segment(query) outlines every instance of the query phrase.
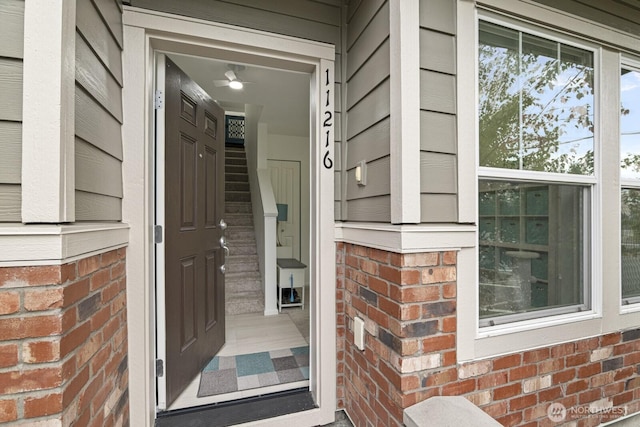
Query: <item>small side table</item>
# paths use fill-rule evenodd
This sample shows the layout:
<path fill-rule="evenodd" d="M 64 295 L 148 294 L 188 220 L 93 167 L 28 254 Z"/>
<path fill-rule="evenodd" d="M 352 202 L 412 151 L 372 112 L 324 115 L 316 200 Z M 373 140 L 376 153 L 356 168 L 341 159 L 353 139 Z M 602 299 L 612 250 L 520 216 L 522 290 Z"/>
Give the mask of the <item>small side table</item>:
<path fill-rule="evenodd" d="M 299 307 L 304 308 L 304 289 L 306 265 L 295 259 L 291 258 L 277 258 L 277 265 L 278 295 L 278 309 L 280 313 L 283 307 Z M 289 290 L 289 294 L 283 297 L 283 290 Z M 294 295 L 297 291 L 297 297 Z"/>

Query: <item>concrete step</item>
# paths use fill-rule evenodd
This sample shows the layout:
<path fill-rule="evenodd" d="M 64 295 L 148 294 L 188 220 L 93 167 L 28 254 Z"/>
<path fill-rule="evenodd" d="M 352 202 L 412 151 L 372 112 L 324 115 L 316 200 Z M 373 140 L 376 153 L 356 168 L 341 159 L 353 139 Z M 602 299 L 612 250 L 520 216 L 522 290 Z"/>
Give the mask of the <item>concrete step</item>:
<path fill-rule="evenodd" d="M 227 293 L 225 297 L 225 310 L 226 314 L 234 314 L 255 313 L 264 311 L 264 294 L 260 291 L 247 291 L 245 292 L 239 292 Z"/>

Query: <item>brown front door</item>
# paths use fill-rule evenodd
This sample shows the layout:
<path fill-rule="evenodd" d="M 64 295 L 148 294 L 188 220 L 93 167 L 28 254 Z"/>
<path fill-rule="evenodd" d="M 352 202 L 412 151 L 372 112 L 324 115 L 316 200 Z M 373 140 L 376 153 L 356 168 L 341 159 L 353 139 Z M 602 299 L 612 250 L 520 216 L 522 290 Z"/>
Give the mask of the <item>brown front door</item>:
<path fill-rule="evenodd" d="M 224 112 L 205 92 L 172 62 L 167 57 L 165 80 L 165 299 L 166 315 L 166 380 L 167 406 L 171 404 L 203 367 L 223 347 L 225 336 L 224 289 L 224 271 L 225 255 L 222 242 L 225 226 L 221 224 L 224 207 Z"/>

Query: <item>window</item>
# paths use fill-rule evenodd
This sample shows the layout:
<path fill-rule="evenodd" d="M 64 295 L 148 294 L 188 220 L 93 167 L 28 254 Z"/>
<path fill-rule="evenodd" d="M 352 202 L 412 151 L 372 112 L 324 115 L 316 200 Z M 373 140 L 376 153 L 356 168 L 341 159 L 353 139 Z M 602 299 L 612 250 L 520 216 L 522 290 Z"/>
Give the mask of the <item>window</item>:
<path fill-rule="evenodd" d="M 589 309 L 591 274 L 591 197 L 596 180 L 594 164 L 594 51 L 579 45 L 523 31 L 517 28 L 482 20 L 479 25 L 478 77 L 479 87 L 479 117 L 479 313 L 482 326 Z"/>
<path fill-rule="evenodd" d="M 622 298 L 623 304 L 628 304 L 640 302 L 640 72 L 640 68 L 625 65 L 621 70 L 620 83 L 620 175 L 622 188 L 621 193 L 621 268 Z"/>

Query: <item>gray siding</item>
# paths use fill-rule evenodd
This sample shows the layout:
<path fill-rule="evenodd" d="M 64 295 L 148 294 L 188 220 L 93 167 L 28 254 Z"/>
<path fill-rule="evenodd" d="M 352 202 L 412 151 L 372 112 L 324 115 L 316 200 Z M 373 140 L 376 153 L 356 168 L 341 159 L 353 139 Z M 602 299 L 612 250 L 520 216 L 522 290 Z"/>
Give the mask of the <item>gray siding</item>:
<path fill-rule="evenodd" d="M 636 35 L 640 35 L 640 3 L 636 0 L 620 0 L 616 1 L 610 0 L 533 0 L 539 3 L 547 5 L 552 7 L 617 29 L 626 32 Z"/>
<path fill-rule="evenodd" d="M 354 221 L 390 222 L 390 98 L 389 3 L 384 0 L 351 1 L 347 15 L 347 30 L 346 45 L 347 59 L 345 79 L 347 83 L 346 106 L 348 126 L 346 130 L 347 146 L 345 183 L 346 193 L 346 220 Z M 360 186 L 356 184 L 354 176 L 356 164 L 363 160 L 367 162 L 367 186 Z"/>
<path fill-rule="evenodd" d="M 456 112 L 456 54 L 455 45 L 456 23 L 456 2 L 448 0 L 420 0 L 420 119 L 421 134 L 420 151 L 420 162 L 421 222 L 457 222 L 457 215 Z"/>
<path fill-rule="evenodd" d="M 24 11 L 24 0 L 3 0 L 0 4 L 0 222 L 21 222 L 21 171 L 22 97 L 23 67 Z"/>
<path fill-rule="evenodd" d="M 75 147 L 76 201 L 76 221 L 116 221 L 121 219 L 121 200 L 123 196 L 122 169 L 122 139 L 120 129 L 123 120 L 122 105 L 122 95 L 123 73 L 121 55 L 123 44 L 121 5 L 118 0 L 100 0 L 88 1 L 84 0 L 77 2 L 75 119 L 76 137 Z"/>
<path fill-rule="evenodd" d="M 309 0 L 280 0 L 276 1 L 234 0 L 223 1 L 211 0 L 183 0 L 179 1 L 171 0 L 130 0 L 132 6 L 229 24 L 333 44 L 339 49 L 340 43 L 340 8 L 326 3 Z"/>

